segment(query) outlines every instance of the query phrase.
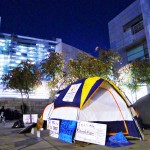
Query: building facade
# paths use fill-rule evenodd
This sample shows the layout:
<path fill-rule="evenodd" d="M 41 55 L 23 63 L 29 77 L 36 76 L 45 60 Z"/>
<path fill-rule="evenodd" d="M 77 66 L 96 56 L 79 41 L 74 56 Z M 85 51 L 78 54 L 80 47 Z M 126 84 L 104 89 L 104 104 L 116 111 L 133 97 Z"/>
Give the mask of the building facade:
<path fill-rule="evenodd" d="M 108 23 L 109 31 L 110 42 L 110 46 L 112 50 L 118 52 L 124 59 L 122 66 L 123 64 L 123 66 L 128 63 L 137 58 L 149 58 L 150 56 L 150 8 L 150 1 L 148 0 L 137 0 L 133 3 L 114 18 Z"/>
<path fill-rule="evenodd" d="M 134 2 L 119 14 L 108 23 L 109 32 L 110 44 L 110 48 L 114 51 L 119 53 L 123 59 L 122 67 L 123 66 L 127 64 L 136 59 L 150 59 L 150 0 L 135 0 Z"/>
<path fill-rule="evenodd" d="M 60 53 L 65 53 L 65 61 L 69 60 L 70 58 L 74 58 L 80 50 L 67 44 L 64 43 L 63 44 L 61 39 L 52 40 L 48 40 L 35 38 L 17 35 L 13 35 L 4 33 L 0 33 L 0 97 L 15 97 L 19 95 L 14 92 L 12 93 L 9 91 L 3 91 L 3 87 L 1 78 L 3 74 L 7 74 L 9 70 L 11 70 L 17 66 L 21 61 L 30 60 L 35 64 L 38 65 L 43 60 L 47 58 L 48 54 L 52 51 Z M 43 93 L 41 93 L 41 95 L 44 99 Z M 39 94 L 38 96 L 40 98 L 41 98 Z"/>
<path fill-rule="evenodd" d="M 56 45 L 60 42 L 60 40 L 52 41 L 48 40 L 44 40 L 35 38 L 25 37 L 26 36 L 13 35 L 1 33 L 0 36 L 0 79 L 2 75 L 8 73 L 9 70 L 11 70 L 17 66 L 20 62 L 29 59 L 27 60 L 31 60 L 34 64 L 38 64 L 39 63 L 44 59 L 45 59 L 50 52 L 55 50 Z M 0 81 L 1 83 L 1 79 Z"/>

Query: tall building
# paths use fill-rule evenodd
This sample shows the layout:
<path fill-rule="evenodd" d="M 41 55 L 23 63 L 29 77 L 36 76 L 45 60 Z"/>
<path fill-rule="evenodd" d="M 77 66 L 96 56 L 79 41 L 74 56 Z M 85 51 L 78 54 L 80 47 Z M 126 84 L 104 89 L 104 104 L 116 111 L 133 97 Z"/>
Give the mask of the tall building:
<path fill-rule="evenodd" d="M 133 3 L 114 18 L 108 23 L 109 31 L 110 42 L 110 46 L 112 50 L 118 52 L 122 56 L 124 61 L 122 65 L 124 65 L 130 62 L 135 59 L 139 58 L 143 59 L 144 58 L 149 58 L 150 56 L 150 8 L 150 1 L 148 0 L 137 0 Z"/>
<path fill-rule="evenodd" d="M 9 70 L 11 70 L 16 67 L 22 61 L 27 60 L 27 59 L 32 61 L 33 63 L 38 65 L 41 61 L 47 58 L 48 54 L 52 51 L 60 53 L 64 53 L 66 54 L 64 59 L 66 61 L 71 58 L 74 58 L 80 50 L 64 43 L 63 44 L 61 39 L 52 40 L 48 40 L 35 38 L 17 35 L 13 35 L 4 33 L 0 33 L 0 97 L 2 97 L 5 95 L 6 97 L 10 95 L 11 97 L 15 96 L 15 91 L 13 94 L 9 91 L 3 91 L 3 87 L 1 83 L 2 81 L 1 79 L 2 75 L 8 73 Z"/>
<path fill-rule="evenodd" d="M 112 50 L 119 53 L 123 59 L 123 61 L 122 66 L 123 66 L 138 58 L 139 59 L 150 59 L 150 0 L 135 0 L 134 2 L 119 14 L 108 23 L 109 33 L 110 42 L 110 46 Z"/>
<path fill-rule="evenodd" d="M 32 61 L 32 62 L 36 64 L 40 63 L 43 59 L 45 59 L 48 54 L 52 51 L 56 51 L 55 50 L 56 45 L 61 41 L 59 40 L 53 41 L 40 39 L 22 36 L 17 35 L 13 35 L 2 33 L 0 33 L 0 79 L 2 75 L 7 73 L 10 69 L 11 70 L 17 66 L 20 62 L 28 59 Z M 0 81 L 1 83 L 1 79 Z"/>

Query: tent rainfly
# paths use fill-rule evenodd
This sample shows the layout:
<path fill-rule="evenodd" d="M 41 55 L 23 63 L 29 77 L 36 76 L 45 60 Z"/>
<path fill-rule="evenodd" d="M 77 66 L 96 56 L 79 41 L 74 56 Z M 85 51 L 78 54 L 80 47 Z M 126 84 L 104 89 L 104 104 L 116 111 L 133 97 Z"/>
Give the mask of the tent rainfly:
<path fill-rule="evenodd" d="M 141 122 L 143 126 L 143 128 L 148 129 L 150 129 L 150 94 L 148 94 L 144 96 L 137 100 L 133 105 L 134 109 L 136 109 L 136 110 L 139 114 L 140 119 L 141 117 Z"/>
<path fill-rule="evenodd" d="M 140 138 L 144 139 L 144 137 L 136 119 L 136 114 L 133 108 L 134 107 L 130 107 L 131 103 L 128 100 L 123 94 L 117 87 L 115 84 L 109 81 L 103 79 L 99 77 L 92 77 L 90 78 L 82 79 L 73 83 L 63 90 L 55 101 L 54 103 L 54 107 L 53 108 L 53 104 L 48 105 L 44 110 L 43 115 L 43 119 L 47 120 L 48 118 L 51 119 L 67 120 L 84 121 L 90 122 L 97 123 L 107 124 L 107 134 L 109 135 L 113 135 L 119 132 L 124 132 L 122 133 L 126 136 Z"/>

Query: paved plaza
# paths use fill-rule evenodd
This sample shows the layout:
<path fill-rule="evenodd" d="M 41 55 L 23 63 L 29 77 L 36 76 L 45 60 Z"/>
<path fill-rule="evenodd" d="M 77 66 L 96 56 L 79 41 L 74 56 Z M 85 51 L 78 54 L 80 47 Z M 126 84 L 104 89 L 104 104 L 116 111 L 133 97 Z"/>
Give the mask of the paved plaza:
<path fill-rule="evenodd" d="M 19 134 L 19 132 L 23 129 L 21 128 L 15 129 L 11 128 L 13 124 L 16 121 L 7 121 L 5 126 L 3 126 L 0 122 L 0 150 L 68 150 L 72 149 L 81 150 L 87 149 L 85 150 L 109 150 L 113 149 L 118 150 L 150 150 L 150 130 L 146 130 L 144 131 L 145 137 L 145 141 L 135 140 L 129 141 L 135 144 L 129 146 L 118 148 L 112 148 L 105 146 L 95 145 L 97 144 L 79 143 L 81 142 L 70 144 L 72 143 L 67 143 L 51 137 L 50 138 L 48 130 L 42 131 L 40 137 L 37 137 L 36 134 L 26 133 L 28 134 Z"/>

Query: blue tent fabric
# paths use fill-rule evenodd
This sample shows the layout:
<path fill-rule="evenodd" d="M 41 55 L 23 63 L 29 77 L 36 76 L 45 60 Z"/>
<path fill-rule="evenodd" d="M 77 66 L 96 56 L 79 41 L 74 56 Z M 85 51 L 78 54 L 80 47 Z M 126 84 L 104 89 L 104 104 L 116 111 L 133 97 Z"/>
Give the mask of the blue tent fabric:
<path fill-rule="evenodd" d="M 85 81 L 85 79 L 81 79 L 81 80 L 75 82 L 71 84 L 65 89 L 63 90 L 56 100 L 57 102 L 54 103 L 54 108 L 62 107 L 65 106 L 80 107 L 80 102 L 81 92 L 79 91 L 82 91 L 83 85 Z M 77 84 L 80 83 L 81 85 L 78 90 L 74 98 L 74 101 L 72 102 L 67 102 L 63 101 L 63 99 L 70 87 L 75 84 Z"/>
<path fill-rule="evenodd" d="M 129 142 L 125 137 L 122 132 L 120 132 L 116 134 L 112 136 L 111 135 L 108 139 L 107 137 L 106 143 L 106 147 L 107 146 L 114 148 L 126 146 L 132 145 L 134 143 Z"/>
<path fill-rule="evenodd" d="M 83 79 L 79 80 L 71 84 L 65 89 L 63 90 L 57 99 L 57 102 L 54 103 L 54 107 L 56 108 L 65 106 L 80 107 L 80 101 L 82 92 L 81 92 L 86 79 Z M 63 101 L 63 99 L 70 87 L 75 84 L 79 84 L 77 83 L 81 84 L 81 85 L 78 90 L 74 98 L 74 101 L 72 102 L 67 102 Z M 97 80 L 95 84 L 91 87 L 91 89 L 88 94 L 84 103 L 86 103 L 86 102 L 89 98 L 101 84 L 104 80 L 105 79 L 100 79 L 98 80 Z"/>

